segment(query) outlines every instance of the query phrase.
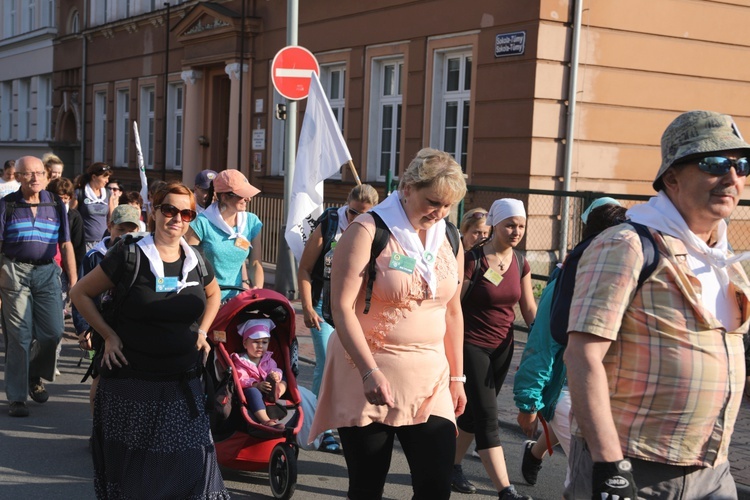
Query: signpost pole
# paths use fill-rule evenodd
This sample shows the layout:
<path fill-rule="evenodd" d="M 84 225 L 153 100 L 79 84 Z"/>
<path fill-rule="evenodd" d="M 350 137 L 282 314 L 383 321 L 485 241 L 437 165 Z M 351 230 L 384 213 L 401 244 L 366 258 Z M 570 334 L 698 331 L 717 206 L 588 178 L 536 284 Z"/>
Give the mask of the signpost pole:
<path fill-rule="evenodd" d="M 275 278 L 275 290 L 291 300 L 297 298 L 296 275 L 296 269 L 294 257 L 284 237 L 286 230 L 286 221 L 290 210 L 292 183 L 294 175 L 296 152 L 297 112 L 297 101 L 286 99 L 287 117 L 285 124 L 284 192 L 283 217 L 281 228 L 278 237 L 278 254 Z M 287 45 L 298 45 L 298 0 L 287 0 Z"/>

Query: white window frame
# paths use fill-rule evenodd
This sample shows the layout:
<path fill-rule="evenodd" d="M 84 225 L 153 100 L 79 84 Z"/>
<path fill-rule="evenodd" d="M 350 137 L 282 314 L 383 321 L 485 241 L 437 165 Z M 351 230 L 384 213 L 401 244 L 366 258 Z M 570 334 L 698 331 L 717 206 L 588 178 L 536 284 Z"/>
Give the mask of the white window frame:
<path fill-rule="evenodd" d="M 70 20 L 68 26 L 68 34 L 75 34 L 79 33 L 80 29 L 80 16 L 79 11 L 75 10 L 71 13 Z"/>
<path fill-rule="evenodd" d="M 31 137 L 31 113 L 32 109 L 31 96 L 31 79 L 29 78 L 18 79 L 18 123 L 17 140 L 29 140 Z"/>
<path fill-rule="evenodd" d="M 42 27 L 56 27 L 55 10 L 55 4 L 54 0 L 39 0 L 40 2 L 44 2 L 43 7 L 41 10 L 42 14 Z"/>
<path fill-rule="evenodd" d="M 52 139 L 52 94 L 53 90 L 52 83 L 52 75 L 43 75 L 38 78 L 37 89 L 37 140 L 44 141 Z"/>
<path fill-rule="evenodd" d="M 36 0 L 22 0 L 22 32 L 28 32 L 33 31 L 36 27 Z"/>
<path fill-rule="evenodd" d="M 18 27 L 17 24 L 17 18 L 18 0 L 3 0 L 3 38 L 9 38 L 16 35 Z"/>
<path fill-rule="evenodd" d="M 182 171 L 183 151 L 184 115 L 185 93 L 185 84 L 176 82 L 168 85 L 167 118 L 167 153 L 166 157 L 167 165 L 166 169 Z"/>
<path fill-rule="evenodd" d="M 129 162 L 130 130 L 131 130 L 130 119 L 130 89 L 126 87 L 116 89 L 115 132 L 115 150 L 114 165 L 118 167 L 127 167 Z"/>
<path fill-rule="evenodd" d="M 471 74 L 474 70 L 471 47 L 455 50 L 436 51 L 433 79 L 433 91 L 432 122 L 430 144 L 453 155 L 456 161 L 461 165 L 465 173 L 467 169 L 468 157 L 468 136 L 470 127 L 471 109 Z M 447 87 L 448 80 L 449 62 L 457 58 L 459 62 L 458 89 L 449 91 Z M 456 103 L 456 111 L 454 144 L 450 144 L 448 138 L 448 128 L 454 128 L 452 123 L 447 123 L 448 118 L 446 108 L 448 103 Z"/>
<path fill-rule="evenodd" d="M 139 133 L 144 160 L 145 169 L 154 169 L 155 153 L 155 86 L 149 85 L 140 87 L 139 110 Z"/>
<path fill-rule="evenodd" d="M 371 125 L 369 129 L 368 152 L 369 178 L 381 182 L 386 180 L 386 171 L 389 170 L 396 175 L 400 159 L 401 128 L 402 120 L 400 116 L 403 112 L 404 64 L 404 57 L 388 57 L 386 58 L 373 58 L 372 63 L 372 74 L 370 92 L 370 121 Z M 383 141 L 386 125 L 390 132 L 389 163 L 385 170 L 382 164 L 383 154 Z M 388 94 L 385 89 L 387 67 L 392 69 L 392 85 Z M 384 123 L 385 107 L 391 107 L 394 111 L 391 115 L 389 123 Z"/>
<path fill-rule="evenodd" d="M 344 136 L 346 104 L 346 63 L 337 62 L 320 66 L 320 81 L 335 117 Z M 330 179 L 341 179 L 341 168 L 339 172 L 331 176 Z"/>
<path fill-rule="evenodd" d="M 12 81 L 4 81 L 0 83 L 0 140 L 7 141 L 11 140 L 13 136 L 12 130 L 13 126 L 13 88 Z"/>
<path fill-rule="evenodd" d="M 104 91 L 96 91 L 94 95 L 94 137 L 93 162 L 106 162 L 106 137 L 107 115 L 107 90 Z"/>

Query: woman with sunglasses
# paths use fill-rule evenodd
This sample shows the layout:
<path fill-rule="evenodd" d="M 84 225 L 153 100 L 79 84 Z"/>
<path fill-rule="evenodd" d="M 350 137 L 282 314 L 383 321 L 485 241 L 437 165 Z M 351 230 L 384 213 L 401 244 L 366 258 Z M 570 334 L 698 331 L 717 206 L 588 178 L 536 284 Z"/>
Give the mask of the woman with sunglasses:
<path fill-rule="evenodd" d="M 216 193 L 216 200 L 192 222 L 186 240 L 192 245 L 199 245 L 213 265 L 219 286 L 228 287 L 263 288 L 264 282 L 264 274 L 262 266 L 262 256 L 261 235 L 262 223 L 256 215 L 247 211 L 249 200 L 261 191 L 253 186 L 239 170 L 228 169 L 217 174 L 209 188 L 208 199 L 213 199 Z M 237 290 L 221 290 L 222 302 L 238 294 Z M 246 268 L 249 255 L 251 268 Z"/>
<path fill-rule="evenodd" d="M 460 232 L 463 246 L 466 251 L 470 250 L 479 242 L 488 238 L 491 228 L 487 224 L 487 210 L 483 208 L 479 207 L 466 211 L 460 222 Z"/>
<path fill-rule="evenodd" d="M 331 242 L 337 242 L 343 232 L 357 216 L 368 211 L 379 202 L 379 196 L 376 189 L 366 183 L 355 187 L 351 190 L 344 206 L 337 208 L 329 208 L 317 219 L 316 226 L 307 241 L 299 263 L 298 282 L 305 326 L 311 329 L 316 362 L 313 377 L 312 392 L 318 396 L 325 363 L 328 340 L 333 330 L 332 326 L 322 319 L 322 301 L 324 258 L 331 247 Z M 326 431 L 319 449 L 331 453 L 340 453 L 340 445 L 336 440 L 331 431 Z"/>
<path fill-rule="evenodd" d="M 112 197 L 106 188 L 111 174 L 110 166 L 101 162 L 96 162 L 89 166 L 84 174 L 80 177 L 76 186 L 76 206 L 72 207 L 78 210 L 83 220 L 84 226 L 84 237 L 86 244 L 86 251 L 92 250 L 102 239 L 107 229 L 108 217 L 116 205 L 112 206 L 111 201 Z"/>
<path fill-rule="evenodd" d="M 205 396 L 199 376 L 210 350 L 206 334 L 220 306 L 219 289 L 210 263 L 202 260 L 197 249 L 189 246 L 183 237 L 196 215 L 193 192 L 179 182 L 168 184 L 154 195 L 154 210 L 149 223 L 151 233 L 134 243 L 140 259 L 134 281 L 118 307 L 111 325 L 106 323 L 93 300 L 125 278 L 128 245 L 115 245 L 102 261 L 71 290 L 71 297 L 83 316 L 105 341 L 94 405 L 92 448 L 97 498 L 173 498 L 224 499 L 229 497 L 219 470 L 205 406 Z M 196 322 L 200 328 L 196 333 L 192 327 Z"/>

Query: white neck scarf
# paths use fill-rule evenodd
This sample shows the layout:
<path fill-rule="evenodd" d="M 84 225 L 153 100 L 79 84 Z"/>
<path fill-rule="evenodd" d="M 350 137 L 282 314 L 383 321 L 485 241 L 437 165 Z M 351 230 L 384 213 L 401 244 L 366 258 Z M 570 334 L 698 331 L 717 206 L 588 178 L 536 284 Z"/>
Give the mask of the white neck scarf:
<path fill-rule="evenodd" d="M 445 221 L 441 219 L 426 231 L 425 245 L 423 245 L 421 239 L 409 220 L 402 206 L 399 191 L 394 191 L 381 203 L 372 209 L 376 213 L 381 216 L 396 240 L 408 256 L 416 260 L 416 269 L 428 284 L 432 297 L 436 297 L 437 281 L 437 276 L 434 268 L 438 251 L 445 238 Z"/>
<path fill-rule="evenodd" d="M 717 230 L 717 242 L 712 248 L 690 230 L 681 215 L 664 192 L 660 191 L 657 196 L 651 198 L 647 203 L 634 206 L 627 211 L 627 216 L 633 221 L 645 225 L 681 240 L 692 256 L 703 261 L 713 269 L 722 286 L 726 287 L 730 281 L 725 267 L 740 261 L 750 259 L 750 252 L 746 252 L 736 255 L 730 256 L 728 251 L 727 226 L 724 220 L 720 221 Z"/>
<path fill-rule="evenodd" d="M 337 210 L 338 218 L 338 228 L 336 236 L 336 239 L 338 239 L 342 233 L 346 230 L 349 224 L 349 221 L 347 217 L 348 205 L 344 205 Z"/>
<path fill-rule="evenodd" d="M 106 254 L 108 250 L 107 243 L 110 239 L 110 237 L 105 237 L 95 245 L 92 249 L 92 251 L 94 251 L 98 252 L 102 255 L 106 255 Z"/>
<path fill-rule="evenodd" d="M 155 277 L 160 278 L 164 278 L 164 264 L 154 243 L 153 235 L 149 234 L 136 243 L 143 251 L 149 262 L 150 268 Z M 187 243 L 184 238 L 180 238 L 179 244 L 185 255 L 185 260 L 182 267 L 182 277 L 178 280 L 177 293 L 187 287 L 201 285 L 196 281 L 188 282 L 187 277 L 190 271 L 196 267 L 198 263 L 198 259 L 193 250 Z"/>
<path fill-rule="evenodd" d="M 84 188 L 85 198 L 89 199 L 91 204 L 98 203 L 102 203 L 107 204 L 107 192 L 106 188 L 101 188 L 101 196 L 96 195 L 91 187 L 90 183 L 87 183 Z"/>
<path fill-rule="evenodd" d="M 203 215 L 208 218 L 211 223 L 228 235 L 229 239 L 234 239 L 244 234 L 247 223 L 247 212 L 241 211 L 236 214 L 237 229 L 236 230 L 228 225 L 221 215 L 219 208 L 219 201 L 213 203 L 203 211 Z"/>

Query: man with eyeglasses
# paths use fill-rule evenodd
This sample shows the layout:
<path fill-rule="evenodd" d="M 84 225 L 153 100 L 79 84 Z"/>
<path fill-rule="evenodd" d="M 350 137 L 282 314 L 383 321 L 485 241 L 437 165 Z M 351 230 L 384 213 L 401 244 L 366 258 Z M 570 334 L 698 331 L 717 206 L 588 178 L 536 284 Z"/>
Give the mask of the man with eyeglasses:
<path fill-rule="evenodd" d="M 736 486 L 729 470 L 728 449 L 743 394 L 745 371 L 743 340 L 750 318 L 750 285 L 740 263 L 750 254 L 735 255 L 728 249 L 726 220 L 737 206 L 747 178 L 750 149 L 730 116 L 708 111 L 691 111 L 678 116 L 667 128 L 661 139 L 662 162 L 653 185 L 658 195 L 626 212 L 631 221 L 648 226 L 658 246 L 658 265 L 638 289 L 638 278 L 644 259 L 640 238 L 631 226 L 623 225 L 608 229 L 593 241 L 579 261 L 568 329 L 569 341 L 565 355 L 572 401 L 572 414 L 576 422 L 569 461 L 572 479 L 564 498 L 737 498 Z"/>
<path fill-rule="evenodd" d="M 77 282 L 77 275 L 74 251 L 71 243 L 67 215 L 59 196 L 44 189 L 47 184 L 46 173 L 43 163 L 39 158 L 27 156 L 16 161 L 16 176 L 21 186 L 19 190 L 4 197 L 0 202 L 0 294 L 2 300 L 2 326 L 6 341 L 5 387 L 11 416 L 24 417 L 30 415 L 26 402 L 28 396 L 38 403 L 45 403 L 49 397 L 41 379 L 54 380 L 56 349 L 64 329 L 60 288 L 60 269 L 53 261 L 59 243 L 62 256 L 62 263 L 72 286 Z"/>

